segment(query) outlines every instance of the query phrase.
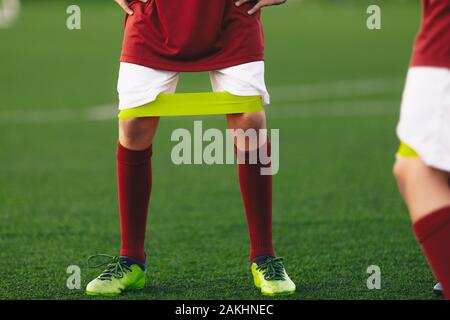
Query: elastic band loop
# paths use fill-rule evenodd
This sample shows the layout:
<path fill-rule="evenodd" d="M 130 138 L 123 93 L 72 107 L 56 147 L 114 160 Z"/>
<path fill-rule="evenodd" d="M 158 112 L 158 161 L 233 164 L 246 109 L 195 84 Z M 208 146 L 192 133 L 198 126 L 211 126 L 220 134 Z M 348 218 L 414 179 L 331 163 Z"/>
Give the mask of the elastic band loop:
<path fill-rule="evenodd" d="M 401 142 L 400 146 L 397 153 L 398 156 L 406 158 L 417 157 L 419 157 L 418 156 L 417 152 L 405 143 L 403 142 Z"/>
<path fill-rule="evenodd" d="M 258 112 L 263 110 L 262 100 L 260 96 L 238 96 L 225 92 L 218 92 L 214 93 L 191 93 L 169 94 L 159 94 L 155 101 L 139 107 L 121 110 L 118 116 L 121 120 L 140 117 L 165 116 L 182 116 L 203 115 L 226 114 L 232 114 L 248 112 Z"/>

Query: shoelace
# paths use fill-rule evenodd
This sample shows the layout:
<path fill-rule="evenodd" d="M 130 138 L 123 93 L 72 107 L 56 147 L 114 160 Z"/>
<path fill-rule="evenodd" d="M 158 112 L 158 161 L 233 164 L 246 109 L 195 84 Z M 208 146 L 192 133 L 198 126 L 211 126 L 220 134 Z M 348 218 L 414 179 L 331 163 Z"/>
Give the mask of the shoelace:
<path fill-rule="evenodd" d="M 283 258 L 279 257 L 268 257 L 264 262 L 258 265 L 256 269 L 259 271 L 262 271 L 263 274 L 265 279 L 269 281 L 272 280 L 284 280 L 285 278 L 284 273 Z"/>
<path fill-rule="evenodd" d="M 96 254 L 88 257 L 88 268 L 98 268 L 106 266 L 106 269 L 102 272 L 98 278 L 101 280 L 112 280 L 113 277 L 118 279 L 123 278 L 125 273 L 131 271 L 130 266 L 123 262 L 119 256 L 114 256 L 106 254 Z M 107 261 L 101 262 L 95 265 L 91 265 L 91 261 L 100 257 L 109 259 Z"/>

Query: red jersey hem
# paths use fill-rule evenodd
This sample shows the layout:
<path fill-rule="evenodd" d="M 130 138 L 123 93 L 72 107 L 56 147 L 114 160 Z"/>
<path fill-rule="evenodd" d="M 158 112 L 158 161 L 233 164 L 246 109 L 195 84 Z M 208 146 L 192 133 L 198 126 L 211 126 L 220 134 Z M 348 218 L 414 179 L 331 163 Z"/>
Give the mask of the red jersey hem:
<path fill-rule="evenodd" d="M 235 59 L 216 63 L 196 65 L 195 63 L 189 62 L 169 64 L 165 63 L 157 62 L 150 60 L 134 57 L 126 55 L 122 55 L 119 62 L 130 63 L 135 64 L 159 70 L 171 71 L 178 72 L 201 72 L 218 70 L 239 65 L 252 62 L 260 61 L 264 61 L 264 55 L 259 54 L 257 55 L 240 59 Z"/>
<path fill-rule="evenodd" d="M 439 60 L 427 58 L 419 58 L 415 57 L 411 60 L 410 67 L 438 67 L 450 69 L 450 61 L 448 60 Z"/>

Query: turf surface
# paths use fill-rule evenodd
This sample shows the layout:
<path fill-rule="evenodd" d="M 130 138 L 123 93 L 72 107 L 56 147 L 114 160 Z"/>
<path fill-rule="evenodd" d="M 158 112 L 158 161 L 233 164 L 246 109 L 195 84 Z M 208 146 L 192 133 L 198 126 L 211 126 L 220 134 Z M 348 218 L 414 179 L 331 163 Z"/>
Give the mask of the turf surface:
<path fill-rule="evenodd" d="M 265 10 L 267 79 L 273 102 L 268 111 L 270 127 L 281 129 L 281 163 L 274 187 L 274 237 L 278 254 L 285 257 L 287 270 L 300 289 L 293 299 L 435 299 L 432 290 L 434 279 L 411 233 L 409 219 L 390 173 L 397 142 L 395 131 L 403 79 L 407 69 L 411 43 L 418 26 L 420 7 L 413 1 L 377 1 L 382 7 L 383 30 L 370 32 L 365 26 L 367 1 L 321 1 L 313 0 Z M 0 271 L 0 299 L 88 299 L 81 290 L 66 289 L 66 268 L 73 264 L 81 266 L 83 286 L 100 271 L 86 268 L 86 257 L 101 252 L 116 254 L 120 241 L 115 179 L 115 146 L 116 140 L 115 87 L 122 28 L 122 13 L 109 1 L 22 1 L 22 14 L 15 28 L 0 31 Z M 249 242 L 234 166 L 175 166 L 170 162 L 171 132 L 178 127 L 193 128 L 193 120 L 203 119 L 205 127 L 225 127 L 223 116 L 166 119 L 162 121 L 154 146 L 154 180 L 147 241 L 149 269 L 146 289 L 125 295 L 120 299 L 257 299 L 261 297 L 252 285 L 247 258 Z M 207 75 L 189 73 L 181 78 L 180 91 L 209 91 Z M 82 31 L 69 31 L 65 29 L 66 6 L 77 2 L 82 8 Z M 382 273 L 382 290 L 367 290 L 368 265 L 379 265 Z"/>

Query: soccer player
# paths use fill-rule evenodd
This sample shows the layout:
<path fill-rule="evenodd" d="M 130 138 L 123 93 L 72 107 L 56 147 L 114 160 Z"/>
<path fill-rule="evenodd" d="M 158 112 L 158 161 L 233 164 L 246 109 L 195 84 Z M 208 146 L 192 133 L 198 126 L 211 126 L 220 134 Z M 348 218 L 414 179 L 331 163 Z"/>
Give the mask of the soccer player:
<path fill-rule="evenodd" d="M 269 97 L 264 80 L 264 45 L 262 24 L 260 18 L 260 9 L 265 6 L 282 4 L 287 0 L 181 0 L 114 0 L 127 12 L 118 84 L 120 110 L 138 108 L 153 102 L 160 93 L 173 93 L 176 88 L 179 72 L 209 71 L 213 90 L 217 92 L 228 92 L 236 96 L 260 96 L 264 104 L 269 104 Z M 145 285 L 146 257 L 144 251 L 147 217 L 152 181 L 152 170 L 151 166 L 152 144 L 160 117 L 137 117 L 119 121 L 119 139 L 117 149 L 117 166 L 119 205 L 121 228 L 121 243 L 120 256 L 113 256 L 105 271 L 87 285 L 86 292 L 91 295 L 116 295 L 127 289 L 141 288 Z M 285 271 L 282 259 L 276 256 L 272 243 L 272 175 L 261 175 L 261 169 L 271 165 L 258 161 L 254 164 L 246 163 L 238 164 L 238 174 L 251 242 L 250 254 L 251 268 L 255 286 L 265 295 L 283 295 L 295 293 L 296 287 Z M 266 128 L 265 112 L 261 111 L 226 115 L 228 127 L 233 130 L 236 150 L 247 154 L 253 151 L 243 132 L 248 129 L 260 130 Z M 271 148 L 268 140 L 265 136 L 257 142 L 256 149 L 262 147 Z"/>
<path fill-rule="evenodd" d="M 399 188 L 407 204 L 413 223 L 413 229 L 420 244 L 436 277 L 442 285 L 445 299 L 450 299 L 450 190 L 449 186 L 450 166 L 450 0 L 422 0 L 423 18 L 420 31 L 415 42 L 412 59 L 405 86 L 400 118 L 397 131 L 401 143 L 394 169 Z"/>

